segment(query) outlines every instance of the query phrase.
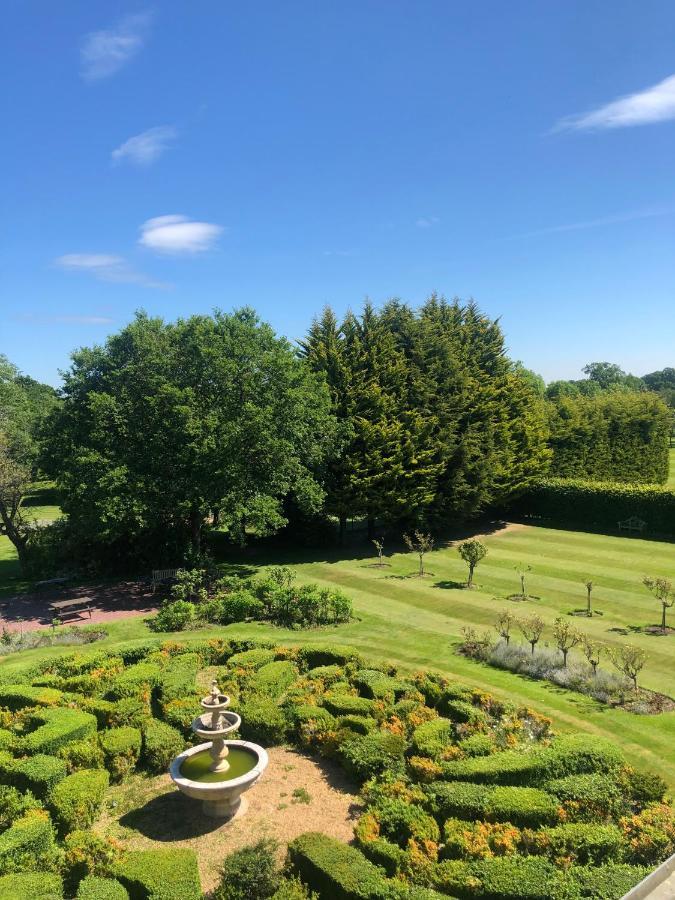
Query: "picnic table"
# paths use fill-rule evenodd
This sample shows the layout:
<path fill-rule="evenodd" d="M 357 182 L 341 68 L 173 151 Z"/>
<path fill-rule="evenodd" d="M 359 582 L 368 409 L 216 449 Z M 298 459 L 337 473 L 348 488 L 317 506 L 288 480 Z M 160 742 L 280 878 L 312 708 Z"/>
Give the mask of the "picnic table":
<path fill-rule="evenodd" d="M 636 516 L 632 516 L 627 519 L 617 522 L 619 531 L 626 531 L 634 533 L 642 533 L 645 529 L 647 523 L 643 520 Z"/>
<path fill-rule="evenodd" d="M 54 616 L 63 620 L 65 616 L 74 615 L 80 615 L 86 611 L 91 619 L 92 601 L 90 597 L 85 596 L 68 600 L 53 601 L 49 607 Z"/>

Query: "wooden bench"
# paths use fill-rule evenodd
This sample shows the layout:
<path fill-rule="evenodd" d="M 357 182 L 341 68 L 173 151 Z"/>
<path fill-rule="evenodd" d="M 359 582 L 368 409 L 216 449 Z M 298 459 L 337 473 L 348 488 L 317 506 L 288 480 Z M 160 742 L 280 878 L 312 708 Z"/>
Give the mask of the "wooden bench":
<path fill-rule="evenodd" d="M 633 533 L 642 533 L 646 526 L 646 522 L 636 516 L 632 516 L 627 519 L 618 522 L 619 531 L 625 531 Z"/>
<path fill-rule="evenodd" d="M 153 570 L 151 580 L 152 588 L 152 592 L 154 595 L 157 586 L 165 584 L 175 579 L 179 570 L 178 568 Z"/>
<path fill-rule="evenodd" d="M 85 612 L 88 612 L 90 619 L 92 610 L 92 602 L 91 598 L 86 596 L 68 600 L 56 601 L 51 603 L 49 607 L 54 616 L 62 620 L 67 616 L 72 615 L 80 615 Z"/>

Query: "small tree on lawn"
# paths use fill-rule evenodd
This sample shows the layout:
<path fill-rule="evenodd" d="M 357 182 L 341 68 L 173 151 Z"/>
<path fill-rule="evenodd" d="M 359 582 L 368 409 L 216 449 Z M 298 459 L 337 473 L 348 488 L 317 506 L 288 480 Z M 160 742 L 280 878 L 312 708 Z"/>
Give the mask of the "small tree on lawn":
<path fill-rule="evenodd" d="M 510 611 L 506 610 L 500 613 L 495 624 L 495 628 L 497 632 L 508 647 L 512 628 L 516 620 L 514 615 Z"/>
<path fill-rule="evenodd" d="M 567 658 L 570 650 L 580 642 L 581 636 L 571 623 L 562 617 L 557 617 L 554 623 L 553 633 L 555 644 L 562 654 L 563 658 L 563 667 L 567 667 Z"/>
<path fill-rule="evenodd" d="M 611 661 L 618 670 L 633 682 L 634 690 L 637 694 L 638 690 L 637 677 L 644 666 L 646 661 L 646 653 L 643 649 L 630 645 L 622 645 L 613 649 L 610 654 Z"/>
<path fill-rule="evenodd" d="M 666 618 L 667 609 L 672 607 L 675 602 L 675 595 L 672 590 L 672 583 L 668 579 L 661 577 L 656 578 L 648 577 L 644 577 L 643 583 L 654 595 L 661 604 L 662 610 L 661 629 L 663 633 L 667 633 Z"/>
<path fill-rule="evenodd" d="M 518 574 L 520 581 L 521 590 L 519 595 L 524 598 L 527 596 L 526 591 L 526 577 L 528 573 L 532 571 L 532 567 L 529 565 L 526 566 L 522 563 L 514 567 L 515 570 Z"/>
<path fill-rule="evenodd" d="M 518 624 L 521 631 L 526 640 L 531 646 L 532 655 L 534 655 L 536 645 L 539 641 L 544 630 L 545 624 L 542 618 L 536 614 L 520 620 Z"/>
<path fill-rule="evenodd" d="M 596 676 L 601 657 L 606 648 L 600 642 L 594 641 L 587 637 L 583 637 L 581 643 L 581 649 L 586 659 L 591 666 L 593 671 L 593 675 Z"/>
<path fill-rule="evenodd" d="M 383 561 L 384 545 L 384 538 L 378 539 L 377 538 L 372 540 L 372 542 L 376 549 L 378 556 L 378 567 L 382 567 L 385 565 Z"/>
<path fill-rule="evenodd" d="M 587 591 L 587 602 L 586 613 L 588 617 L 592 617 L 592 599 L 593 581 L 589 580 L 585 582 L 585 586 Z"/>
<path fill-rule="evenodd" d="M 471 588 L 473 584 L 473 577 L 475 569 L 480 562 L 487 554 L 487 548 L 479 539 L 469 539 L 461 543 L 457 548 L 460 556 L 467 564 L 469 568 L 467 587 Z"/>
<path fill-rule="evenodd" d="M 412 536 L 408 534 L 404 534 L 404 540 L 410 551 L 416 553 L 419 559 L 419 569 L 418 576 L 423 577 L 425 573 L 424 568 L 424 558 L 425 554 L 433 549 L 434 543 L 433 537 L 429 534 L 424 534 L 417 529 Z"/>

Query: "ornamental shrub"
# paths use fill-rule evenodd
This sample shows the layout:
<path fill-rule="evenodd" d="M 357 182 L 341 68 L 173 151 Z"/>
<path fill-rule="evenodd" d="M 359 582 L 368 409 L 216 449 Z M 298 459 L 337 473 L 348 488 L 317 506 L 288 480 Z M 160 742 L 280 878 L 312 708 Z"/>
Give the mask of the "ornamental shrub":
<path fill-rule="evenodd" d="M 375 731 L 365 735 L 358 735 L 345 741 L 339 749 L 346 768 L 357 780 L 364 781 L 383 772 L 394 773 L 404 771 L 404 755 L 406 748 L 406 742 L 404 737 L 385 731 Z"/>
<path fill-rule="evenodd" d="M 262 619 L 264 611 L 264 604 L 249 591 L 245 590 L 237 590 L 218 599 L 219 608 L 217 614 L 217 618 L 208 617 L 208 621 L 216 621 L 225 625 L 244 621 L 248 619 Z"/>
<path fill-rule="evenodd" d="M 312 680 L 321 680 L 327 686 L 343 679 L 344 675 L 344 666 L 334 665 L 328 665 L 318 666 L 307 671 L 305 677 Z"/>
<path fill-rule="evenodd" d="M 542 788 L 556 797 L 565 811 L 568 821 L 595 822 L 617 817 L 626 811 L 626 801 L 616 782 L 610 776 L 599 774 L 583 774 L 548 780 L 542 784 Z"/>
<path fill-rule="evenodd" d="M 371 716 L 353 715 L 342 715 L 338 717 L 338 727 L 349 730 L 358 734 L 367 734 L 374 730 L 377 726 L 376 721 Z"/>
<path fill-rule="evenodd" d="M 370 811 L 379 825 L 379 831 L 382 836 L 405 848 L 412 837 L 417 840 L 438 842 L 440 838 L 440 832 L 439 827 L 435 819 L 418 806 L 399 798 L 391 797 L 380 800 Z"/>
<path fill-rule="evenodd" d="M 620 819 L 620 825 L 627 845 L 626 858 L 628 862 L 639 864 L 655 865 L 675 852 L 675 812 L 671 806 L 663 804 L 656 804 L 645 809 L 638 814 Z"/>
<path fill-rule="evenodd" d="M 18 685 L 0 685 L 0 706 L 15 711 L 23 708 L 36 706 L 45 707 L 51 707 L 58 706 L 62 699 L 63 692 L 54 688 L 44 687 L 36 687 L 29 685 L 20 684 Z"/>
<path fill-rule="evenodd" d="M 382 891 L 386 884 L 380 869 L 372 863 L 356 848 L 323 834 L 308 832 L 290 842 L 288 849 L 288 857 L 290 868 L 306 883 L 319 892 L 320 896 L 337 900 L 358 900 L 385 896 Z"/>
<path fill-rule="evenodd" d="M 107 771 L 103 769 L 85 769 L 69 775 L 55 786 L 49 798 L 49 805 L 60 831 L 64 834 L 77 829 L 85 829 L 92 825 L 99 814 L 110 779 Z"/>
<path fill-rule="evenodd" d="M 521 843 L 521 830 L 510 823 L 469 822 L 455 818 L 449 818 L 443 825 L 444 843 L 442 851 L 443 858 L 462 859 L 478 859 L 506 855 L 517 851 Z"/>
<path fill-rule="evenodd" d="M 668 790 L 668 785 L 661 776 L 656 773 L 637 770 L 627 767 L 622 774 L 621 783 L 634 803 L 641 807 L 656 803 L 661 803 L 664 799 Z"/>
<path fill-rule="evenodd" d="M 112 839 L 88 830 L 86 831 L 74 831 L 67 835 L 64 842 L 64 861 L 63 866 L 66 878 L 66 886 L 69 896 L 75 893 L 77 884 L 86 876 L 110 877 L 114 865 L 121 856 L 121 845 Z"/>
<path fill-rule="evenodd" d="M 239 668 L 254 671 L 269 663 L 273 662 L 275 658 L 275 654 L 273 650 L 264 648 L 257 648 L 235 653 L 228 659 L 228 667 Z"/>
<path fill-rule="evenodd" d="M 142 737 L 139 729 L 128 726 L 123 726 L 103 732 L 100 738 L 105 758 L 105 762 L 113 780 L 119 782 L 131 774 L 138 761 L 142 744 Z"/>
<path fill-rule="evenodd" d="M 427 789 L 430 802 L 430 808 L 440 819 L 455 818 L 470 820 L 483 819 L 494 822 L 508 822 L 521 827 L 536 827 L 547 824 L 555 824 L 558 820 L 558 803 L 552 796 L 536 788 L 503 786 L 493 786 L 460 782 L 436 782 Z"/>
<path fill-rule="evenodd" d="M 196 855 L 192 850 L 179 848 L 162 850 L 131 851 L 113 866 L 113 874 L 128 890 L 132 898 L 143 898 L 143 900 L 201 900 L 202 894 Z"/>
<path fill-rule="evenodd" d="M 160 682 L 162 670 L 156 663 L 141 661 L 124 669 L 120 674 L 116 676 L 107 692 L 107 699 L 121 700 L 123 698 L 135 698 L 141 695 L 149 696 L 152 691 Z"/>
<path fill-rule="evenodd" d="M 17 743 L 24 752 L 33 754 L 37 753 L 52 754 L 63 746 L 74 741 L 83 739 L 96 733 L 97 727 L 96 719 L 92 714 L 75 709 L 55 707 L 35 710 L 30 716 L 27 723 L 29 728 L 36 726 L 33 730 L 23 736 Z"/>
<path fill-rule="evenodd" d="M 142 759 L 145 766 L 153 773 L 159 773 L 167 771 L 170 763 L 185 747 L 185 742 L 181 733 L 170 725 L 152 718 L 145 721 L 141 729 L 142 737 Z"/>
<path fill-rule="evenodd" d="M 616 900 L 623 897 L 627 892 L 649 874 L 650 870 L 646 867 L 615 863 L 611 863 L 603 866 L 575 867 L 570 870 L 567 880 L 573 885 L 577 885 L 582 897 L 594 900 Z"/>
<path fill-rule="evenodd" d="M 260 744 L 264 746 L 271 746 L 283 743 L 287 736 L 289 724 L 285 714 L 275 701 L 267 697 L 258 695 L 250 695 L 241 705 L 239 711 L 242 720 L 241 733 L 243 738 Z"/>
<path fill-rule="evenodd" d="M 99 729 L 108 728 L 111 724 L 112 718 L 116 708 L 116 704 L 112 701 L 96 697 L 97 698 L 83 698 L 79 703 L 79 707 L 84 711 L 91 713 L 95 718 Z"/>
<path fill-rule="evenodd" d="M 423 756 L 427 756 L 433 759 L 440 759 L 447 747 L 453 744 L 453 723 L 448 719 L 440 717 L 431 720 L 420 725 L 413 731 L 412 740 L 413 749 Z"/>
<path fill-rule="evenodd" d="M 5 831 L 0 836 L 0 875 L 20 871 L 43 871 L 55 869 L 58 857 L 56 846 L 54 829 L 46 812 L 42 810 L 32 810 L 17 820 Z"/>
<path fill-rule="evenodd" d="M 47 872 L 31 873 L 19 873 L 7 875 L 0 877 L 0 900 L 63 900 L 63 887 L 61 878 L 57 873 Z"/>
<path fill-rule="evenodd" d="M 459 749 L 467 756 L 472 757 L 487 756 L 494 752 L 496 748 L 494 737 L 490 734 L 476 733 L 458 742 Z"/>
<path fill-rule="evenodd" d="M 16 820 L 21 817 L 30 810 L 40 808 L 41 804 L 29 791 L 22 793 L 14 787 L 7 785 L 0 785 L 0 832 L 5 830 Z"/>
<path fill-rule="evenodd" d="M 308 647 L 304 646 L 300 648 L 299 657 L 308 669 L 313 669 L 317 667 L 335 665 L 343 667 L 349 663 L 358 663 L 360 656 L 359 652 L 354 648 L 347 646 L 329 646 L 320 647 Z"/>
<path fill-rule="evenodd" d="M 251 689 L 275 699 L 279 698 L 298 677 L 298 668 L 290 661 L 279 660 L 265 664 L 258 669 L 250 683 Z"/>
<path fill-rule="evenodd" d="M 546 827 L 535 831 L 525 830 L 522 835 L 522 846 L 528 853 L 545 855 L 555 862 L 564 861 L 567 866 L 570 862 L 583 865 L 597 865 L 607 862 L 620 860 L 622 852 L 623 838 L 621 830 L 615 825 L 580 823 L 567 823 L 553 827 Z"/>
<path fill-rule="evenodd" d="M 104 767 L 104 756 L 97 737 L 93 736 L 92 738 L 74 742 L 61 747 L 57 752 L 58 757 L 66 762 L 69 772 L 72 772 L 83 769 L 99 769 Z"/>
<path fill-rule="evenodd" d="M 117 701 L 110 717 L 110 726 L 117 727 L 124 725 L 129 725 L 140 728 L 147 719 L 152 715 L 149 695 L 142 696 L 138 696 L 126 697 Z"/>
<path fill-rule="evenodd" d="M 18 760 L 4 757 L 0 758 L 0 778 L 23 791 L 29 791 L 38 798 L 45 798 L 60 780 L 66 777 L 68 770 L 66 763 L 57 757 L 43 754 L 36 754 L 31 757 Z"/>
<path fill-rule="evenodd" d="M 151 630 L 157 632 L 173 632 L 187 629 L 194 619 L 196 610 L 194 604 L 188 601 L 177 600 L 164 603 L 155 616 L 151 617 L 148 621 L 148 625 Z"/>
<path fill-rule="evenodd" d="M 95 876 L 86 876 L 79 885 L 75 900 L 129 900 L 129 894 L 125 887 L 117 880 L 109 878 L 103 878 Z"/>
<path fill-rule="evenodd" d="M 470 876 L 478 882 L 479 886 L 476 893 L 479 897 L 491 898 L 491 900 L 550 900 L 555 897 L 560 887 L 560 875 L 556 867 L 546 859 L 513 855 L 501 857 L 489 858 L 471 863 L 470 868 Z"/>
<path fill-rule="evenodd" d="M 246 846 L 226 856 L 222 865 L 220 883 L 213 893 L 213 900 L 267 900 L 273 896 L 281 881 L 276 862 L 277 842 L 265 837 L 254 844 Z"/>
<path fill-rule="evenodd" d="M 322 701 L 324 705 L 335 716 L 348 715 L 369 716 L 375 714 L 376 710 L 374 701 L 366 698 L 354 696 L 346 693 L 340 692 L 334 693 L 332 692 L 325 694 Z"/>

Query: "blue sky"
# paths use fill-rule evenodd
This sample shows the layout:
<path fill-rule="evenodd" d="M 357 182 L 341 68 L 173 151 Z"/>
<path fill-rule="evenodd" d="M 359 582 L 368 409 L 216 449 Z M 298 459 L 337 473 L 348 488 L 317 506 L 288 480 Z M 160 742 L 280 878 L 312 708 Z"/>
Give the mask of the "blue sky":
<path fill-rule="evenodd" d="M 548 378 L 577 377 L 584 362 L 608 358 L 639 374 L 675 363 L 675 7 L 670 0 L 459 2 L 452 0 L 294 0 L 240 4 L 229 2 L 95 3 L 12 0 L 3 7 L 2 106 L 3 233 L 0 250 L 0 349 L 32 376 L 55 383 L 73 347 L 100 342 L 141 308 L 168 318 L 249 304 L 289 338 L 301 337 L 314 314 L 327 302 L 339 311 L 396 296 L 416 305 L 434 290 L 449 296 L 472 297 L 492 316 L 501 316 L 511 354 Z"/>

